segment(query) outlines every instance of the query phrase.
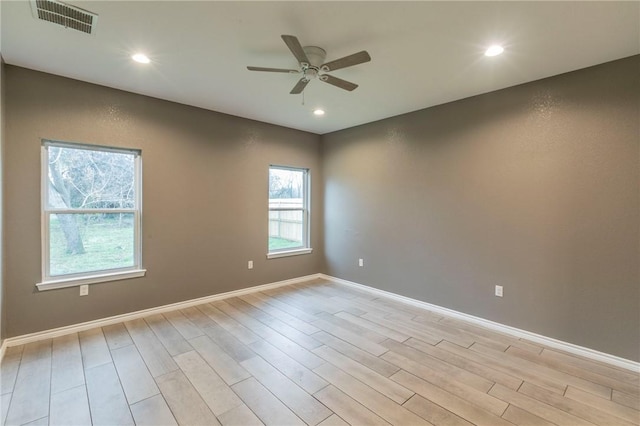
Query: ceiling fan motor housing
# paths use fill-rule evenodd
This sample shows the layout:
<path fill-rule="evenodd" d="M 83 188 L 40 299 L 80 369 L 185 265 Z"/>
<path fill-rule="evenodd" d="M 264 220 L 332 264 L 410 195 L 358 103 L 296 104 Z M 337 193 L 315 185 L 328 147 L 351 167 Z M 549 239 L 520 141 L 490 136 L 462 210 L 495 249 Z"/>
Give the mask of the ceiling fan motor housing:
<path fill-rule="evenodd" d="M 309 60 L 309 68 L 315 69 L 316 73 L 324 63 L 326 56 L 326 51 L 320 47 L 314 46 L 307 46 L 302 48 L 306 55 Z"/>

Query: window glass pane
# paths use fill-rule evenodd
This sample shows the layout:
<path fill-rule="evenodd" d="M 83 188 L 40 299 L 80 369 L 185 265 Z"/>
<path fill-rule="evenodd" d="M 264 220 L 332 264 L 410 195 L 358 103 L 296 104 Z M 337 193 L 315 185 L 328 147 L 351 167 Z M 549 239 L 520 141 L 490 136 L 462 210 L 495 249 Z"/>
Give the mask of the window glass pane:
<path fill-rule="evenodd" d="M 303 247 L 303 212 L 300 210 L 296 211 L 269 211 L 269 251 L 297 248 Z"/>
<path fill-rule="evenodd" d="M 130 267 L 134 266 L 134 213 L 113 213 L 105 214 L 49 214 L 49 234 L 50 276 Z"/>
<path fill-rule="evenodd" d="M 303 208 L 304 192 L 304 171 L 300 170 L 288 170 L 284 169 L 270 168 L 269 185 L 269 208 Z"/>
<path fill-rule="evenodd" d="M 51 144 L 48 148 L 48 208 L 68 209 L 73 208 L 91 209 L 96 208 L 102 209 L 113 208 L 135 208 L 135 182 L 134 177 L 135 169 L 134 165 L 135 155 L 131 153 L 100 151 L 56 146 Z"/>

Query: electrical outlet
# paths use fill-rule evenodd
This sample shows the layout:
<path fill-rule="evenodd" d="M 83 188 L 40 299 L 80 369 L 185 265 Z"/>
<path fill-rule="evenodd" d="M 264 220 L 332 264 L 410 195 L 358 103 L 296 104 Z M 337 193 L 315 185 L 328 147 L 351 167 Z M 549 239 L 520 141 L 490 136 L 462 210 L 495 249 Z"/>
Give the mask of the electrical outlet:
<path fill-rule="evenodd" d="M 495 288 L 495 296 L 499 297 L 503 297 L 503 286 L 496 285 Z"/>
<path fill-rule="evenodd" d="M 363 267 L 364 266 L 364 262 L 363 259 L 359 259 L 359 267 Z"/>
<path fill-rule="evenodd" d="M 248 262 L 248 269 L 253 269 L 253 262 L 254 261 L 250 260 Z"/>
<path fill-rule="evenodd" d="M 88 295 L 89 291 L 89 289 L 88 285 L 85 284 L 80 286 L 79 294 L 80 296 L 84 296 Z"/>

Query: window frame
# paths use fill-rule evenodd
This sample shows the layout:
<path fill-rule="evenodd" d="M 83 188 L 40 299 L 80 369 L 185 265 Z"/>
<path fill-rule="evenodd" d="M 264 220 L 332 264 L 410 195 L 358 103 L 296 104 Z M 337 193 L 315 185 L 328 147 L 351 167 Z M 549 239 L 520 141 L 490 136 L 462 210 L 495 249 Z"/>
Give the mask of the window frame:
<path fill-rule="evenodd" d="M 146 275 L 146 269 L 142 269 L 142 171 L 141 150 L 79 143 L 65 142 L 42 139 L 41 148 L 41 243 L 42 281 L 35 285 L 40 291 L 140 277 Z M 56 147 L 134 155 L 134 179 L 135 195 L 133 208 L 105 209 L 52 208 L 49 204 L 49 147 Z M 69 274 L 50 276 L 50 218 L 52 214 L 98 214 L 100 213 L 122 213 L 133 214 L 134 220 L 134 265 L 129 267 L 98 270 Z"/>
<path fill-rule="evenodd" d="M 267 259 L 271 259 L 312 253 L 311 242 L 311 176 L 310 169 L 301 167 L 283 166 L 274 164 L 270 164 L 268 170 L 268 177 L 272 169 L 294 171 L 303 173 L 303 204 L 302 208 L 272 208 L 268 206 L 267 223 Z M 302 211 L 303 222 L 302 227 L 303 237 L 302 235 L 303 243 L 301 247 L 291 248 L 286 248 L 271 250 L 269 248 L 269 241 L 270 213 L 273 211 Z M 268 179 L 267 186 L 267 195 L 269 195 L 270 187 L 270 179 Z"/>

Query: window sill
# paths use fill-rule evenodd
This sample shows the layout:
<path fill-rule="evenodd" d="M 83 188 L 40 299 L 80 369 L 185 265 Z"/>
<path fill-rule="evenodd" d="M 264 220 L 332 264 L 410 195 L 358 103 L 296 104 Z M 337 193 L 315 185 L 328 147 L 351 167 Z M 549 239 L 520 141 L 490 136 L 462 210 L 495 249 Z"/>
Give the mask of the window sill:
<path fill-rule="evenodd" d="M 267 254 L 267 259 L 271 259 L 285 257 L 300 255 L 307 254 L 311 253 L 314 250 L 311 248 L 304 248 L 302 249 L 289 250 L 285 251 L 273 252 Z"/>
<path fill-rule="evenodd" d="M 106 273 L 84 277 L 65 278 L 54 280 L 45 281 L 35 284 L 39 291 L 51 290 L 55 289 L 85 285 L 133 278 L 141 277 L 146 274 L 146 269 L 135 269 L 137 270 L 132 270 L 117 272 Z"/>

